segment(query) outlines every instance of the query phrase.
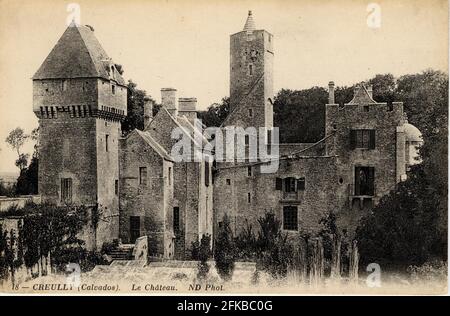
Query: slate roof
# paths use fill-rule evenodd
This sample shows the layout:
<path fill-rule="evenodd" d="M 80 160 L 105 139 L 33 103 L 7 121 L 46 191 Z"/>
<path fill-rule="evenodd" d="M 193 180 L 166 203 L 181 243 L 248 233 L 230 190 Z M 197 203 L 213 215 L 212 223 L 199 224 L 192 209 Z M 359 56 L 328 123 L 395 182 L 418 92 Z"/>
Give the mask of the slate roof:
<path fill-rule="evenodd" d="M 33 77 L 32 80 L 47 79 L 84 78 L 90 78 L 94 77 L 109 80 L 114 80 L 119 84 L 125 86 L 125 81 L 119 73 L 114 65 L 114 63 L 104 50 L 94 34 L 93 27 L 78 25 L 72 22 L 65 31 L 52 50 Z"/>
<path fill-rule="evenodd" d="M 355 87 L 353 99 L 347 104 L 377 104 L 377 102 L 373 100 L 364 84 L 360 84 Z"/>
<path fill-rule="evenodd" d="M 173 159 L 161 145 L 152 137 L 151 137 L 150 133 L 142 131 L 136 129 L 133 131 L 136 131 L 138 135 L 140 135 L 143 140 L 152 148 L 163 158 L 166 160 L 170 161 L 174 161 Z"/>

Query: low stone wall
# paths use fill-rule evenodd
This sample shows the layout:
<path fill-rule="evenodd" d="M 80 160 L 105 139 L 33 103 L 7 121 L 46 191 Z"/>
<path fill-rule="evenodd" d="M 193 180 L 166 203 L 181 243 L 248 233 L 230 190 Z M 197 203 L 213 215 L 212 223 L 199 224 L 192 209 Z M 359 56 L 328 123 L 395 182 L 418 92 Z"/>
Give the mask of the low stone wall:
<path fill-rule="evenodd" d="M 41 204 L 41 196 L 39 195 L 24 195 L 26 196 L 10 197 L 0 196 L 0 213 L 2 212 L 6 212 L 10 207 L 15 206 L 20 207 L 18 208 L 24 207 L 27 202 L 33 202 L 37 204 Z"/>

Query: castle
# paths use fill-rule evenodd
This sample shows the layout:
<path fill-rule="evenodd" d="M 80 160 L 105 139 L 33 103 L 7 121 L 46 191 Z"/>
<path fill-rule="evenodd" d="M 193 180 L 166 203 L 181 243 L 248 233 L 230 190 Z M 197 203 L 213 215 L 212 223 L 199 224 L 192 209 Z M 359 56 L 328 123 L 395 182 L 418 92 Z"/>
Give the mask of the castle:
<path fill-rule="evenodd" d="M 123 78 L 96 38 L 92 27 L 71 23 L 33 77 L 33 111 L 39 119 L 40 136 L 39 191 L 43 202 L 83 204 L 98 209 L 99 220 L 97 229 L 87 228 L 83 236 L 90 248 L 100 247 L 104 242 L 119 238 L 124 243 L 133 243 L 139 236 L 148 236 L 150 253 L 170 259 L 190 258 L 190 245 L 206 234 L 213 235 L 221 225 L 225 213 L 229 218 L 233 232 L 237 234 L 248 225 L 258 228 L 257 219 L 267 211 L 274 212 L 288 235 L 294 236 L 301 233 L 316 233 L 320 228 L 319 221 L 331 211 L 337 215 L 339 226 L 350 229 L 355 227 L 358 219 L 398 183 L 406 178 L 407 167 L 414 163 L 421 140 L 420 132 L 405 120 L 402 102 L 380 103 L 373 100 L 371 88 L 361 84 L 355 88 L 353 100 L 346 104 L 336 104 L 334 100 L 334 82 L 329 82 L 329 101 L 326 108 L 325 138 L 315 143 L 273 143 L 273 82 L 274 36 L 265 30 L 257 30 L 250 11 L 244 29 L 230 37 L 230 113 L 221 128 L 231 126 L 265 128 L 266 147 L 279 147 L 278 170 L 273 173 L 261 173 L 262 161 L 213 161 L 214 153 L 203 152 L 200 159 L 179 161 L 170 153 L 177 140 L 171 136 L 175 128 L 194 145 L 202 146 L 208 143 L 202 127 L 195 123 L 197 102 L 195 98 L 176 98 L 176 90 L 172 88 L 161 89 L 162 107 L 154 117 L 151 100 L 144 100 L 144 130 L 135 130 L 123 137 L 120 122 L 127 116 L 127 87 Z M 245 146 L 252 140 L 245 137 Z"/>

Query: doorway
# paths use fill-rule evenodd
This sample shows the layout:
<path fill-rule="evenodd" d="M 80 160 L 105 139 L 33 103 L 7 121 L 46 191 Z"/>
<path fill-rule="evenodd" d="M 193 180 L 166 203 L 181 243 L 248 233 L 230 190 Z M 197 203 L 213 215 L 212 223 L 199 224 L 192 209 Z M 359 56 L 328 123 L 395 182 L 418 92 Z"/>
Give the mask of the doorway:
<path fill-rule="evenodd" d="M 130 216 L 130 243 L 135 243 L 136 239 L 140 237 L 140 217 L 138 216 Z"/>

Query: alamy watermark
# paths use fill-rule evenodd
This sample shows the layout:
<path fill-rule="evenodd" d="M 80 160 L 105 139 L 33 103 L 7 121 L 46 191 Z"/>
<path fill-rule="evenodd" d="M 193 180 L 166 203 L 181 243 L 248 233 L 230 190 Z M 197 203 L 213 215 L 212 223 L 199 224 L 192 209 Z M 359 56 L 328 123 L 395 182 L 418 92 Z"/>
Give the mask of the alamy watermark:
<path fill-rule="evenodd" d="M 261 173 L 274 173 L 278 171 L 279 163 L 279 131 L 277 127 L 270 128 L 264 127 L 257 128 L 253 127 L 249 127 L 245 128 L 236 126 L 227 126 L 222 128 L 216 127 L 210 127 L 203 129 L 201 120 L 195 119 L 194 124 L 195 128 L 193 134 L 182 127 L 177 127 L 172 130 L 171 137 L 177 141 L 172 148 L 171 155 L 175 162 L 200 162 L 204 160 L 220 162 L 260 163 Z"/>

